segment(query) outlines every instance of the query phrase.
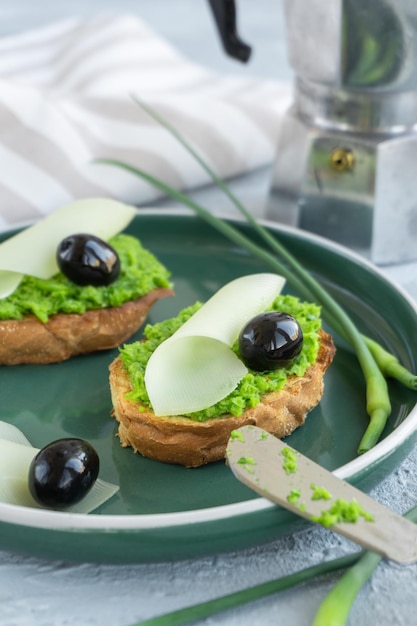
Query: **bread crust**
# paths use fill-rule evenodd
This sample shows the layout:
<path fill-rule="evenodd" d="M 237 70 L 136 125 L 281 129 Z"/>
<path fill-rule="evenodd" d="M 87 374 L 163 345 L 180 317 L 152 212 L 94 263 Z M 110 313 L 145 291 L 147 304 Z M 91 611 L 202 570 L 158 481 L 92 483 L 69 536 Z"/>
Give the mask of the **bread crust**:
<path fill-rule="evenodd" d="M 333 359 L 336 350 L 331 335 L 320 330 L 320 346 L 316 362 L 310 366 L 302 377 L 292 376 L 288 378 L 285 386 L 282 390 L 265 394 L 260 404 L 253 408 L 247 409 L 241 417 L 228 415 L 198 423 L 183 416 L 165 417 L 157 416 L 149 409 L 128 400 L 125 396 L 131 389 L 129 378 L 120 358 L 116 358 L 110 365 L 110 385 L 113 407 L 113 414 L 119 424 L 118 433 L 122 447 L 129 446 L 146 457 L 159 461 L 193 467 L 224 459 L 227 444 L 231 431 L 245 425 L 255 425 L 280 438 L 287 436 L 305 422 L 307 413 L 316 406 L 322 397 L 324 386 L 323 376 Z"/>
<path fill-rule="evenodd" d="M 62 313 L 51 316 L 47 322 L 43 323 L 34 316 L 27 316 L 21 320 L 0 320 L 0 365 L 35 364 L 46 364 L 60 362 L 74 356 L 100 350 L 110 349 L 118 346 L 134 334 L 144 322 L 150 309 L 157 300 L 175 294 L 172 290 L 165 288 L 158 288 L 140 298 L 117 307 L 90 310 L 82 314 L 68 314 Z"/>

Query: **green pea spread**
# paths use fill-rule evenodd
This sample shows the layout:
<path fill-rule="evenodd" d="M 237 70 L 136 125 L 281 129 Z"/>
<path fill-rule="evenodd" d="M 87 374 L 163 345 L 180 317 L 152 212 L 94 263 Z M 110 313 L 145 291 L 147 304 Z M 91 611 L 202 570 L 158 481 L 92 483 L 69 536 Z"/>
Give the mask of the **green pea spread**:
<path fill-rule="evenodd" d="M 295 452 L 288 448 L 284 448 L 281 453 L 284 458 L 283 468 L 287 475 L 292 474 L 297 472 L 298 466 L 297 461 L 297 457 Z"/>
<path fill-rule="evenodd" d="M 279 390 L 283 388 L 289 375 L 303 376 L 308 367 L 315 362 L 318 353 L 319 343 L 318 332 L 321 328 L 320 309 L 319 305 L 302 302 L 297 298 L 287 295 L 279 295 L 270 309 L 288 313 L 295 317 L 300 325 L 304 335 L 303 350 L 288 367 L 264 373 L 250 371 L 243 377 L 234 391 L 221 401 L 206 409 L 186 415 L 191 419 L 201 422 L 227 414 L 241 416 L 246 409 L 253 407 L 260 403 L 262 396 L 266 393 Z M 129 376 L 132 387 L 132 391 L 127 396 L 130 400 L 151 407 L 144 383 L 144 376 L 147 363 L 151 355 L 158 345 L 167 339 L 196 311 L 201 307 L 202 303 L 197 303 L 180 312 L 178 316 L 154 325 L 147 325 L 144 330 L 145 342 L 135 342 L 124 346 L 120 350 L 120 355 Z M 233 348 L 239 356 L 237 341 Z"/>
<path fill-rule="evenodd" d="M 59 313 L 68 313 L 83 314 L 88 310 L 119 306 L 126 302 L 140 298 L 156 288 L 171 287 L 168 270 L 158 261 L 150 251 L 146 250 L 136 238 L 123 234 L 118 234 L 108 241 L 118 253 L 121 265 L 121 271 L 116 281 L 109 285 L 100 287 L 88 286 L 81 287 L 73 283 L 60 273 L 47 280 L 25 276 L 16 291 L 8 297 L 0 300 L 0 320 L 6 320 L 11 319 L 18 320 L 28 315 L 33 314 L 41 321 L 45 323 L 51 315 Z"/>
<path fill-rule="evenodd" d="M 374 517 L 368 512 L 354 499 L 350 502 L 343 499 L 337 499 L 331 506 L 329 509 L 322 511 L 321 515 L 311 517 L 311 520 L 324 526 L 329 528 L 335 524 L 342 523 L 356 523 L 361 518 L 368 522 L 374 522 Z"/>

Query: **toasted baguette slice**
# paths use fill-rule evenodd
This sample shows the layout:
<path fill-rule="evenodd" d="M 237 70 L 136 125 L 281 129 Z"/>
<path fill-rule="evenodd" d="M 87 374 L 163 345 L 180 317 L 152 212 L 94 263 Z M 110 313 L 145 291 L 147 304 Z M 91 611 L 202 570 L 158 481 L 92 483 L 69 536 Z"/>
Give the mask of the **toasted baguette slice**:
<path fill-rule="evenodd" d="M 0 365 L 13 365 L 27 363 L 47 364 L 59 362 L 80 354 L 117 347 L 135 333 L 144 322 L 150 309 L 157 300 L 174 294 L 172 290 L 165 288 L 158 288 L 136 300 L 127 302 L 121 306 L 90 310 L 82 314 L 66 314 L 62 313 L 51 316 L 47 322 L 43 323 L 34 316 L 28 316 L 20 320 L 0 320 Z"/>
<path fill-rule="evenodd" d="M 307 413 L 316 406 L 322 397 L 324 386 L 323 377 L 335 354 L 335 347 L 331 336 L 320 330 L 320 346 L 317 360 L 302 377 L 292 376 L 288 378 L 285 386 L 282 390 L 265 394 L 260 404 L 253 408 L 247 409 L 241 417 L 227 415 L 201 422 L 194 421 L 183 416 L 171 417 L 156 416 L 150 409 L 126 399 L 126 395 L 131 389 L 129 378 L 120 358 L 116 358 L 110 365 L 110 385 L 114 415 L 119 424 L 118 433 L 122 447 L 130 446 L 145 457 L 164 462 L 183 465 L 187 467 L 196 467 L 225 458 L 227 444 L 231 431 L 242 426 L 250 424 L 260 427 L 279 438 L 285 437 L 305 422 Z"/>

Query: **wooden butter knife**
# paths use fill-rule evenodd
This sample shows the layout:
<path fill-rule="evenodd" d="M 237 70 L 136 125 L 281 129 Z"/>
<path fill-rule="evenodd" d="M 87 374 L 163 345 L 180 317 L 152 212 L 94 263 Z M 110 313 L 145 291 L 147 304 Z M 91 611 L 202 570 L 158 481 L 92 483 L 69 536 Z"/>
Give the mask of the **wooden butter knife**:
<path fill-rule="evenodd" d="M 237 479 L 260 495 L 309 520 L 321 524 L 361 545 L 399 563 L 411 563 L 417 560 L 417 525 L 390 510 L 348 483 L 336 477 L 330 472 L 275 437 L 255 426 L 245 426 L 232 432 L 228 444 L 226 456 L 227 462 Z"/>

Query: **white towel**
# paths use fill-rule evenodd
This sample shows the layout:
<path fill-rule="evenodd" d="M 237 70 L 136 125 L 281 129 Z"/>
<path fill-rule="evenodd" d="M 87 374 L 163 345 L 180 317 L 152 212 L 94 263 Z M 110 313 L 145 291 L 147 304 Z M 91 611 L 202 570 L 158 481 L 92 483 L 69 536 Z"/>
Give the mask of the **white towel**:
<path fill-rule="evenodd" d="M 290 86 L 249 76 L 244 78 L 217 74 L 188 60 L 136 16 L 98 16 L 86 21 L 72 19 L 33 31 L 0 39 L 0 227 L 39 217 L 76 198 L 96 196 L 104 196 L 139 205 L 153 200 L 160 195 L 152 186 L 124 171 L 94 162 L 99 158 L 117 159 L 141 168 L 179 189 L 189 189 L 208 183 L 208 177 L 172 136 L 145 113 L 132 98 L 132 93 L 156 110 L 183 134 L 221 176 L 228 178 L 267 164 L 273 160 L 279 120 L 291 101 Z"/>

